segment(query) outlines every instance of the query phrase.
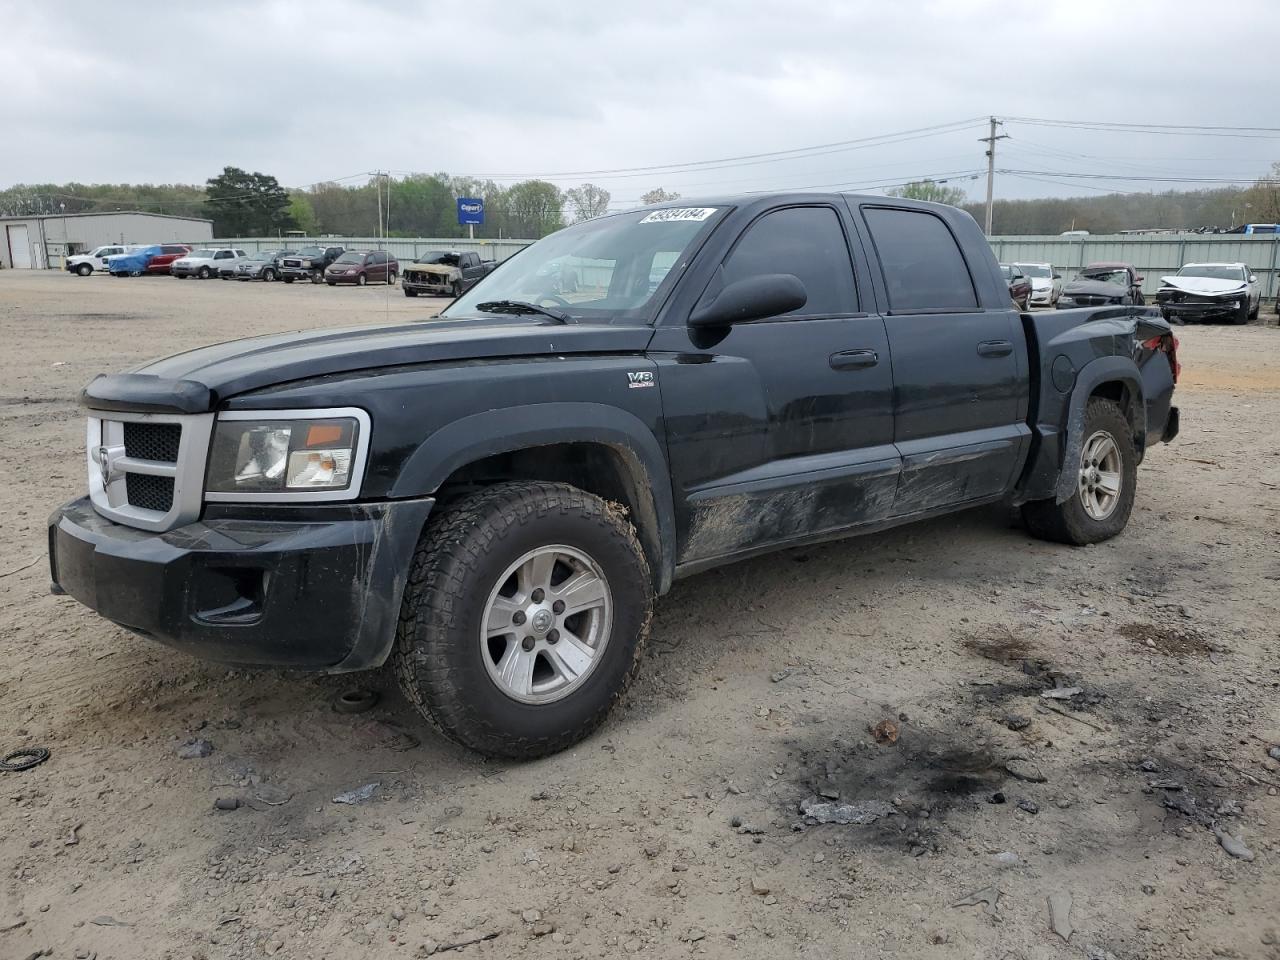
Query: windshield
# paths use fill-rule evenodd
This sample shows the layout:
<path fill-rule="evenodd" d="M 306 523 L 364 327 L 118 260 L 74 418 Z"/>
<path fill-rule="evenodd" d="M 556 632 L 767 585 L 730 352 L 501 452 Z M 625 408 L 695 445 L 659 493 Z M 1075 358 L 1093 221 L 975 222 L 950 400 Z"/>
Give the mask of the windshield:
<path fill-rule="evenodd" d="M 724 207 L 685 207 L 635 211 L 581 222 L 538 241 L 502 263 L 501 267 L 445 310 L 441 316 L 456 317 L 483 313 L 478 304 L 502 301 L 520 301 L 558 308 L 571 318 L 602 321 L 651 322 L 656 295 L 673 268 L 690 255 L 723 214 Z"/>
<path fill-rule="evenodd" d="M 1017 264 L 1016 266 L 1026 275 L 1033 278 L 1052 278 L 1052 270 L 1047 265 L 1033 264 Z"/>
<path fill-rule="evenodd" d="M 322 256 L 324 252 L 324 248 L 314 247 L 307 247 L 297 252 L 300 257 L 311 257 Z"/>
<path fill-rule="evenodd" d="M 1100 270 L 1082 271 L 1080 275 L 1080 279 L 1123 285 L 1129 285 L 1129 272 L 1124 269 L 1098 269 Z"/>
<path fill-rule="evenodd" d="M 1236 281 L 1243 281 L 1245 278 L 1243 269 L 1237 266 L 1221 265 L 1200 265 L 1190 264 L 1181 268 L 1178 272 L 1177 276 L 1207 278 Z"/>
<path fill-rule="evenodd" d="M 460 255 L 441 251 L 433 251 L 425 254 L 415 259 L 414 262 L 420 264 L 442 264 L 452 266 L 459 266 Z"/>
<path fill-rule="evenodd" d="M 363 252 L 358 252 L 351 251 L 344 253 L 335 260 L 335 264 L 359 264 L 364 261 L 365 255 Z"/>

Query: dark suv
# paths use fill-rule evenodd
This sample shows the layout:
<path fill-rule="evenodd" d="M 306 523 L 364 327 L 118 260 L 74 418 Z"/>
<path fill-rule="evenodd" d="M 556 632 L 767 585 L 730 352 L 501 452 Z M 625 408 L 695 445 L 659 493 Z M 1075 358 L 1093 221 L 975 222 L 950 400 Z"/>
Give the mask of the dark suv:
<path fill-rule="evenodd" d="M 293 255 L 281 258 L 280 277 L 285 283 L 291 283 L 295 280 L 309 279 L 314 283 L 320 283 L 324 278 L 324 270 L 345 252 L 342 246 L 311 246 L 303 248 Z"/>
<path fill-rule="evenodd" d="M 351 283 L 363 286 L 370 282 L 395 284 L 399 270 L 398 260 L 385 251 L 346 251 L 325 270 L 324 279 L 328 285 L 333 286 L 339 283 Z"/>

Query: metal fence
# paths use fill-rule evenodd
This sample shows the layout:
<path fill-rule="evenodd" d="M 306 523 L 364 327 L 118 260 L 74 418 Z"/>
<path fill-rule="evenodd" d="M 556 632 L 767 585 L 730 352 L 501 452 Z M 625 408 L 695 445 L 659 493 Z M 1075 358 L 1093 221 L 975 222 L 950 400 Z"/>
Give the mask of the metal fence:
<path fill-rule="evenodd" d="M 211 246 L 235 247 L 249 252 L 277 249 L 300 249 L 306 246 L 341 246 L 350 250 L 381 249 L 389 251 L 399 260 L 410 261 L 430 251 L 438 250 L 479 253 L 482 259 L 503 261 L 533 242 L 519 239 L 483 240 L 420 238 L 328 237 L 312 238 L 219 238 L 209 242 Z"/>
<path fill-rule="evenodd" d="M 1280 283 L 1277 273 L 1280 250 L 1280 236 L 1208 235 L 1187 235 L 1052 237 L 1040 236 L 992 237 L 990 241 L 997 258 L 1003 263 L 1052 263 L 1068 280 L 1084 265 L 1095 262 L 1121 262 L 1134 264 L 1144 277 L 1143 293 L 1154 294 L 1161 284 L 1160 277 L 1174 273 L 1184 264 L 1194 262 L 1243 262 L 1258 276 L 1260 294 L 1268 299 L 1276 296 Z"/>
<path fill-rule="evenodd" d="M 1280 290 L 1280 235 L 1261 236 L 1188 234 L 1143 236 L 1103 235 L 1080 237 L 1042 236 L 992 236 L 990 243 L 1000 262 L 1052 263 L 1068 280 L 1087 263 L 1114 261 L 1134 264 L 1144 276 L 1143 291 L 1153 295 L 1159 287 L 1161 276 L 1175 273 L 1179 267 L 1188 262 L 1244 262 L 1256 273 L 1263 298 L 1275 298 Z M 287 247 L 295 249 L 309 245 L 340 245 L 348 249 L 386 249 L 402 261 L 410 261 L 431 250 L 476 251 L 484 259 L 505 260 L 534 241 L 521 239 L 483 240 L 420 238 L 323 237 L 319 238 L 220 238 L 210 242 L 214 245 L 236 247 L 250 251 Z"/>

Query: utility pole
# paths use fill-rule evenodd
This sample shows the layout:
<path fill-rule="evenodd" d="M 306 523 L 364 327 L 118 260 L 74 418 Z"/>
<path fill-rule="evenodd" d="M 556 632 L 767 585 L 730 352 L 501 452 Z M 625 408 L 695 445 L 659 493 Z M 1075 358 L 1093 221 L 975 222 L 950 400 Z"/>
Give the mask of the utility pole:
<path fill-rule="evenodd" d="M 988 143 L 986 154 L 988 161 L 985 220 L 985 234 L 990 236 L 992 231 L 994 182 L 995 164 L 995 145 L 997 140 L 1006 139 L 1010 135 L 1002 134 L 997 135 L 997 128 L 1003 125 L 992 115 L 989 119 L 990 125 L 990 132 L 988 138 L 979 138 L 979 142 Z"/>
<path fill-rule="evenodd" d="M 379 243 L 379 248 L 381 248 L 382 225 L 382 204 L 381 181 L 381 173 L 378 171 L 374 171 L 374 180 L 378 205 L 377 224 Z"/>

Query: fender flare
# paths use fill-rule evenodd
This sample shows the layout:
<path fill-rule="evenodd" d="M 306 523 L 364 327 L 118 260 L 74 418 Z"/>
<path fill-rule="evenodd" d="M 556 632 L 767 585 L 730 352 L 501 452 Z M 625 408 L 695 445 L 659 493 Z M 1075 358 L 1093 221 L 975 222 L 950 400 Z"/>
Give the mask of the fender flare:
<path fill-rule="evenodd" d="M 1101 385 L 1113 382 L 1123 383 L 1130 392 L 1131 403 L 1128 415 L 1136 446 L 1140 450 L 1144 449 L 1147 429 L 1145 394 L 1140 372 L 1135 362 L 1127 356 L 1112 356 L 1095 359 L 1081 369 L 1070 397 L 1064 429 L 1066 440 L 1055 498 L 1058 503 L 1064 502 L 1075 494 L 1076 476 L 1069 466 L 1079 460 L 1084 440 L 1084 422 L 1090 395 Z"/>
<path fill-rule="evenodd" d="M 651 562 L 655 593 L 664 593 L 670 586 L 674 572 L 676 528 L 669 469 L 660 443 L 650 427 L 633 414 L 613 406 L 584 402 L 549 402 L 489 410 L 458 419 L 429 435 L 406 460 L 389 494 L 392 499 L 430 496 L 459 468 L 489 456 L 541 446 L 566 443 L 590 443 L 605 446 L 619 454 L 630 473 L 639 504 L 638 515 L 634 519 Z"/>

